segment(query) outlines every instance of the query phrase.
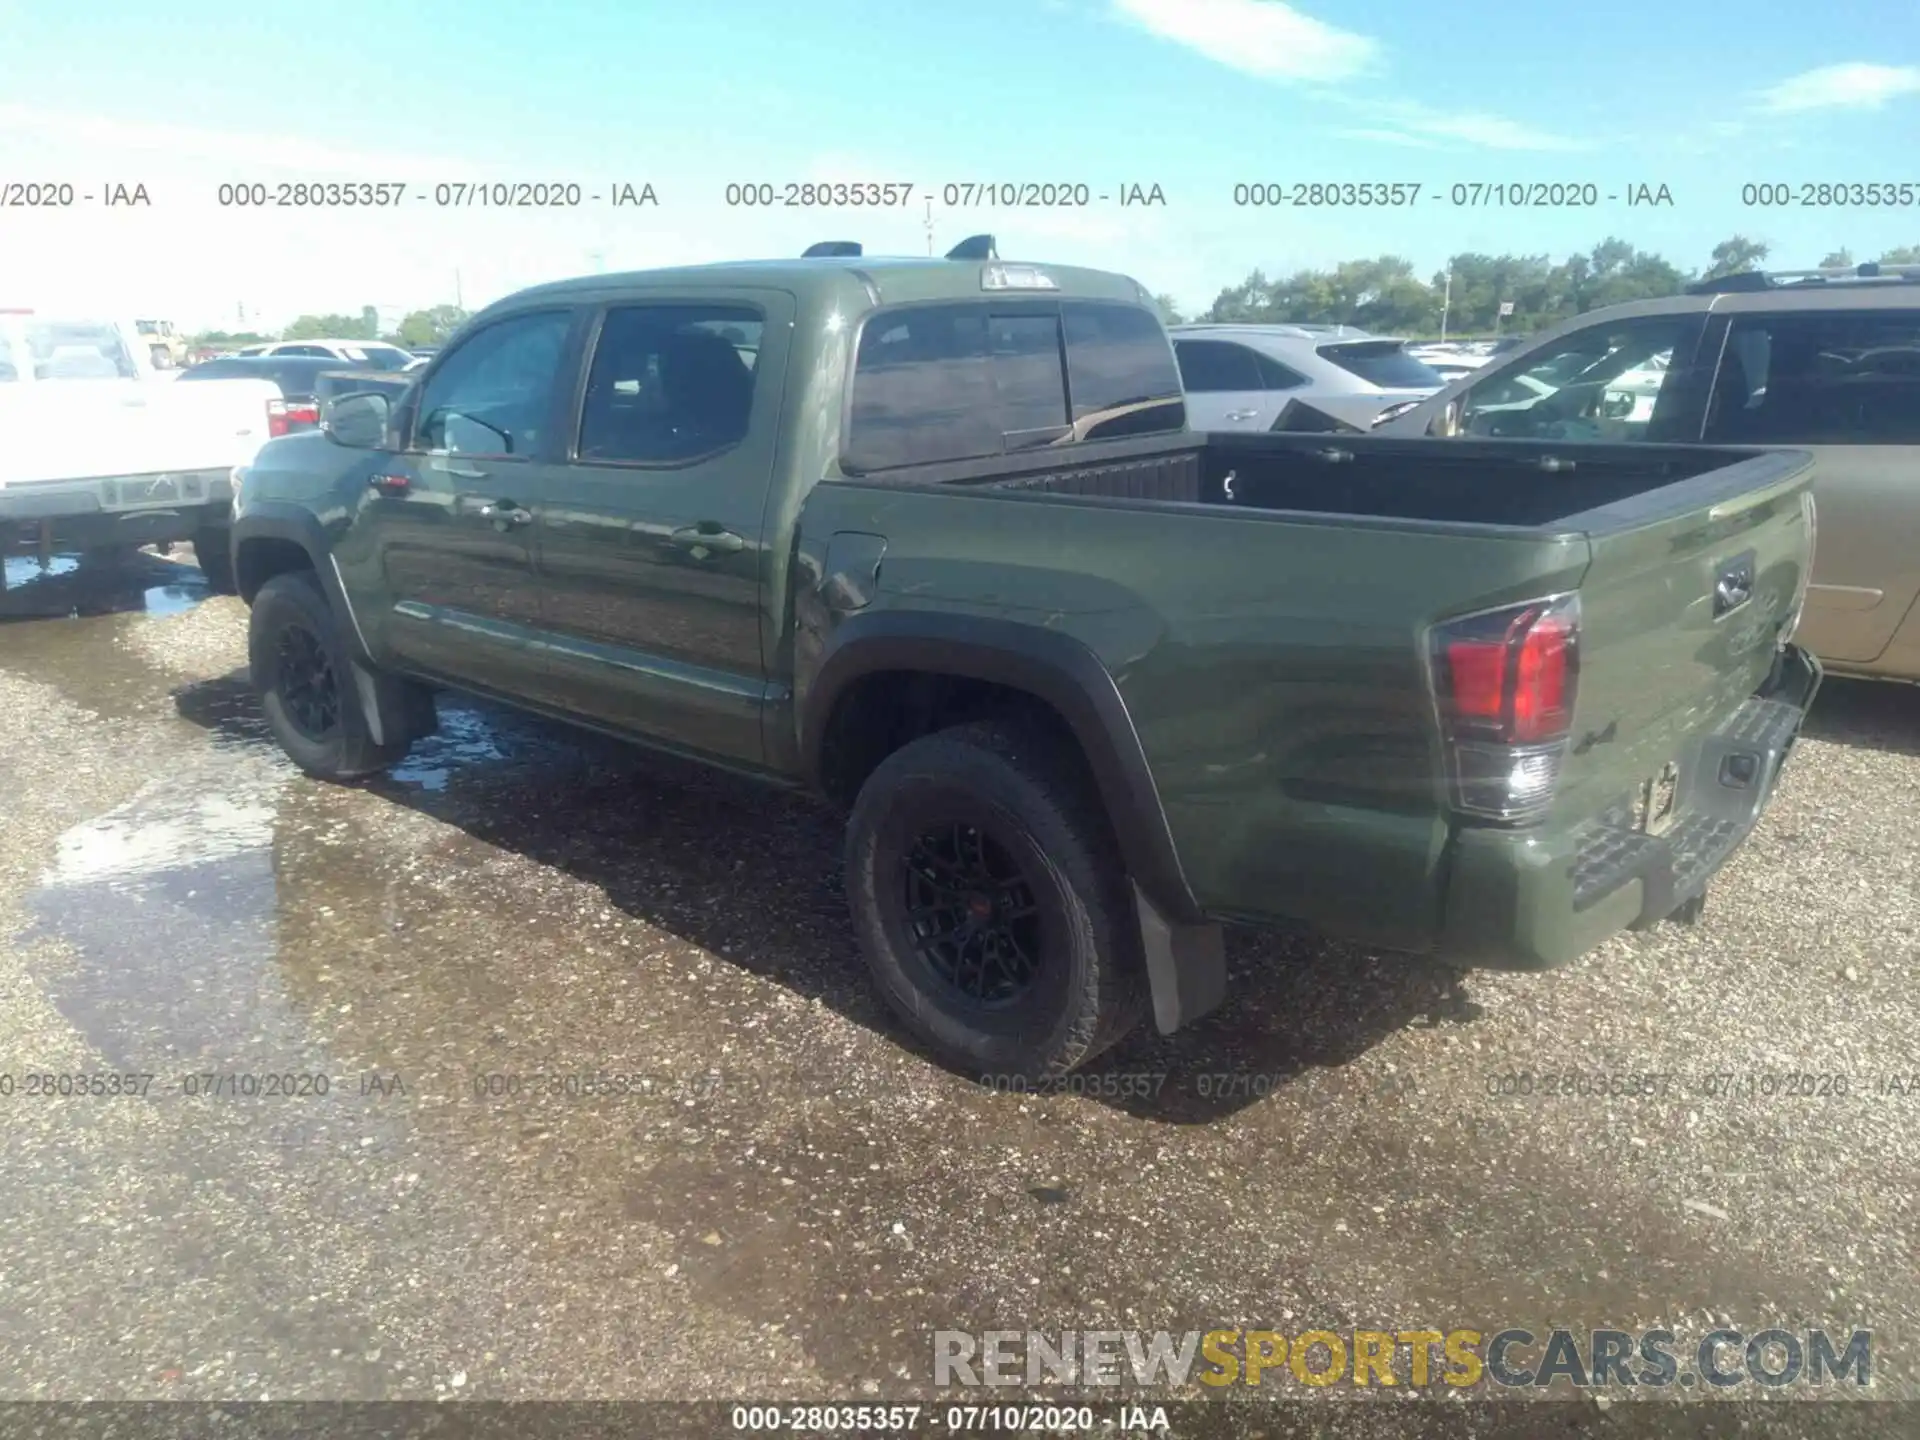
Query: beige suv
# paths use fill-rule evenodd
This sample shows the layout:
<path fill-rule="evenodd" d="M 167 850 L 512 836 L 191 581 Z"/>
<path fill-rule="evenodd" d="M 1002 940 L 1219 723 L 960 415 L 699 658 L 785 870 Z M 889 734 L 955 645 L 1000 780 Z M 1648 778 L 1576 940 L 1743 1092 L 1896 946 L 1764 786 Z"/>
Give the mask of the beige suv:
<path fill-rule="evenodd" d="M 1863 266 L 1843 271 L 1744 273 L 1693 286 L 1683 295 L 1610 307 L 1579 315 L 1378 425 L 1378 433 L 1774 446 L 1814 453 L 1819 534 L 1812 583 L 1797 638 L 1836 673 L 1920 682 L 1920 319 L 1920 266 Z"/>

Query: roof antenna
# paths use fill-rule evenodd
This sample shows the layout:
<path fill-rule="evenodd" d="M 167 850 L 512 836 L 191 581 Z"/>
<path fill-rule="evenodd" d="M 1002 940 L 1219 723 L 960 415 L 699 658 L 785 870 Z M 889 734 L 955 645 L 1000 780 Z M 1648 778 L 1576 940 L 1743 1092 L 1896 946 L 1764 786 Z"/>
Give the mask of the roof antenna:
<path fill-rule="evenodd" d="M 863 247 L 859 242 L 847 241 L 822 241 L 809 246 L 803 253 L 802 258 L 839 257 L 857 257 L 863 255 Z"/>
<path fill-rule="evenodd" d="M 990 234 L 979 234 L 965 238 L 946 254 L 945 258 L 951 260 L 999 260 L 995 238 Z"/>

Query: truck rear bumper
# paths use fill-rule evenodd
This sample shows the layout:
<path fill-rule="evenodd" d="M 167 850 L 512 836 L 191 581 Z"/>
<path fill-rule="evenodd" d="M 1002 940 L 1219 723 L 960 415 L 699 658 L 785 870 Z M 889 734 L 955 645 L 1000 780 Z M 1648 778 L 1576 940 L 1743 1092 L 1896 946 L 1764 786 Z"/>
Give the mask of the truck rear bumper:
<path fill-rule="evenodd" d="M 160 511 L 199 511 L 208 505 L 230 503 L 232 495 L 231 467 L 73 480 L 19 483 L 0 487 L 0 521 L 28 521 L 99 515 L 118 516 Z"/>
<path fill-rule="evenodd" d="M 1769 682 L 1714 731 L 1699 738 L 1683 770 L 1671 828 L 1660 834 L 1648 833 L 1627 801 L 1585 824 L 1561 831 L 1501 831 L 1488 828 L 1464 828 L 1455 837 L 1438 954 L 1453 964 L 1538 971 L 1568 963 L 1620 931 L 1654 924 L 1702 895 L 1708 882 L 1751 832 L 1768 803 L 1822 678 L 1821 664 L 1800 646 L 1784 647 Z"/>

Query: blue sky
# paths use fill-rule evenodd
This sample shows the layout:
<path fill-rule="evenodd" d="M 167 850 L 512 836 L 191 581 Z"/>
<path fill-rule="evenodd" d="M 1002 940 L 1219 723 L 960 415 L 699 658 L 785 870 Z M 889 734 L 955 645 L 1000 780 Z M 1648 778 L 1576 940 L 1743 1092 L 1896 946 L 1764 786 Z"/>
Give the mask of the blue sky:
<path fill-rule="evenodd" d="M 1743 208 L 1745 182 L 1906 182 L 1920 189 L 1920 19 L 1912 0 L 1834 0 L 1818 10 L 1688 7 L 1521 7 L 1489 0 L 1386 0 L 1341 10 L 1260 0 L 977 0 L 968 4 L 716 0 L 704 5 L 333 0 L 298 13 L 254 4 L 0 1 L 0 181 L 145 182 L 150 209 L 0 210 L 0 290 L 37 296 L 104 293 L 202 325 L 248 314 L 273 324 L 306 310 L 474 302 L 562 273 L 796 251 L 815 238 L 861 238 L 871 250 L 925 252 L 927 194 L 939 244 L 991 229 L 1009 254 L 1122 269 L 1194 306 L 1259 265 L 1270 273 L 1393 252 L 1429 271 L 1460 249 L 1563 254 L 1615 234 L 1690 266 L 1736 231 L 1774 244 L 1774 264 L 1809 265 L 1842 244 L 1861 256 L 1920 241 L 1920 202 L 1903 209 Z M 656 210 L 447 211 L 416 199 L 391 212 L 236 211 L 217 204 L 223 180 L 404 180 L 416 195 L 445 179 L 653 183 Z M 943 185 L 981 181 L 1160 185 L 1166 206 L 985 210 L 941 205 Z M 915 203 L 881 213 L 728 209 L 727 181 L 910 181 Z M 1452 205 L 1452 185 L 1533 182 L 1670 187 L 1671 207 L 1555 210 Z M 1417 182 L 1423 197 L 1412 209 L 1236 208 L 1232 188 L 1242 181 Z"/>

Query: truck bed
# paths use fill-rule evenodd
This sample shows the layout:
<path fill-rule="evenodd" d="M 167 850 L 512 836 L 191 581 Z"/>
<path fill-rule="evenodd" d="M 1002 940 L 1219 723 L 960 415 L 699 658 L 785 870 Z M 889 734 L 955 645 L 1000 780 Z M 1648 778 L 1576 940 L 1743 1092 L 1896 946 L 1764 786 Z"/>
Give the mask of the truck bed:
<path fill-rule="evenodd" d="M 1434 786 L 1444 761 L 1430 688 L 1432 627 L 1547 596 L 1578 597 L 1580 690 L 1548 824 L 1571 833 L 1676 762 L 1684 765 L 1767 684 L 1803 593 L 1811 536 L 1812 458 L 1804 453 L 1680 447 L 1271 434 L 1146 437 L 1082 447 L 1071 462 L 1044 451 L 818 483 L 806 502 L 809 534 L 884 536 L 872 605 L 1007 616 L 1085 636 L 1122 695 L 1153 772 L 1177 848 L 1196 873 L 1199 903 L 1212 915 L 1302 918 L 1393 949 L 1418 948 L 1431 929 L 1455 833 Z"/>
<path fill-rule="evenodd" d="M 1084 447 L 1069 465 L 1046 451 L 920 468 L 874 479 L 904 484 L 1026 491 L 1178 505 L 1230 506 L 1321 516 L 1550 532 L 1583 531 L 1629 525 L 1679 505 L 1696 505 L 1711 491 L 1745 492 L 1803 468 L 1805 457 L 1763 451 L 1693 446 L 1571 444 L 1528 440 L 1453 441 L 1444 450 L 1421 441 L 1368 435 L 1270 434 L 1183 435 Z M 1670 495 L 1655 495 L 1684 482 L 1698 482 Z"/>

